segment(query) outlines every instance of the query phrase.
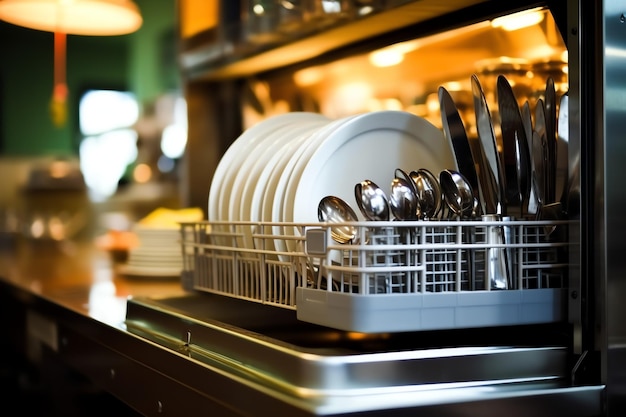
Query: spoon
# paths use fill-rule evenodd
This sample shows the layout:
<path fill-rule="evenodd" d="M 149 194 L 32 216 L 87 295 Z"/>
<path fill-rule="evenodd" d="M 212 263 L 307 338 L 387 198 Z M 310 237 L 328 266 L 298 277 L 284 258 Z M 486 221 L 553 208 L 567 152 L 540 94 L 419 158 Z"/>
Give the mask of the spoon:
<path fill-rule="evenodd" d="M 476 215 L 479 205 L 478 199 L 474 195 L 471 185 L 461 173 L 450 170 L 444 170 L 440 172 L 440 181 L 441 187 L 445 196 L 445 201 L 451 211 L 460 219 L 463 215 L 472 217 Z M 467 272 L 468 286 L 470 290 L 475 290 L 476 282 L 474 278 L 476 273 L 475 268 L 476 262 L 474 249 L 470 249 L 464 253 L 467 261 Z M 471 244 L 475 243 L 476 238 L 471 228 L 463 227 L 464 241 Z"/>
<path fill-rule="evenodd" d="M 389 198 L 389 203 L 392 213 L 397 220 L 417 220 L 418 200 L 413 181 L 410 182 L 403 178 L 394 178 L 391 183 L 391 192 Z"/>
<path fill-rule="evenodd" d="M 413 171 L 409 174 L 416 184 L 418 200 L 420 209 L 420 217 L 427 219 L 430 218 L 434 218 L 441 209 L 443 196 L 440 185 L 436 177 L 429 170 L 421 168 L 417 171 Z"/>
<path fill-rule="evenodd" d="M 373 221 L 388 221 L 390 216 L 389 204 L 384 192 L 375 183 L 370 180 L 365 180 L 355 185 L 355 195 L 357 203 L 361 212 L 366 219 Z"/>
<path fill-rule="evenodd" d="M 464 216 L 471 216 L 471 214 L 474 210 L 475 201 L 472 188 L 468 181 L 461 173 L 450 170 L 444 170 L 440 172 L 440 183 L 445 197 L 445 201 L 452 212 L 460 218 Z"/>
<path fill-rule="evenodd" d="M 416 195 L 418 191 L 415 183 L 411 175 L 402 169 L 400 168 L 396 168 L 395 173 L 395 178 L 400 178 L 406 181 L 410 186 L 414 192 Z"/>
<path fill-rule="evenodd" d="M 339 223 L 358 222 L 357 216 L 353 209 L 345 201 L 338 197 L 332 196 L 326 196 L 318 203 L 318 219 L 322 222 Z M 354 240 L 357 234 L 357 230 L 356 226 L 343 225 L 331 227 L 331 237 L 337 242 L 342 244 L 350 242 Z"/>

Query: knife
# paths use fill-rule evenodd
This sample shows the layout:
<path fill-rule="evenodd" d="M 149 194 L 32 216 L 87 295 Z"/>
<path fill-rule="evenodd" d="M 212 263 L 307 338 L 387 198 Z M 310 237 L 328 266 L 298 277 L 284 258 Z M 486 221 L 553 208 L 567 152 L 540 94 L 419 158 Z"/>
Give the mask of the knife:
<path fill-rule="evenodd" d="M 546 179 L 546 193 L 545 197 L 547 202 L 551 203 L 556 201 L 556 152 L 556 125 L 557 121 L 556 96 L 554 80 L 549 76 L 546 83 L 545 98 L 545 131 L 547 143 L 547 160 L 545 169 Z"/>
<path fill-rule="evenodd" d="M 485 208 L 480 197 L 481 192 L 478 177 L 476 171 L 476 165 L 480 165 L 480 154 L 472 150 L 466 132 L 465 128 L 456 106 L 450 94 L 445 88 L 441 86 L 438 92 L 441 114 L 442 124 L 444 135 L 448 141 L 456 159 L 459 172 L 465 177 L 471 186 L 475 198 L 480 204 L 481 213 L 484 213 Z"/>
<path fill-rule="evenodd" d="M 533 134 L 533 129 L 532 116 L 529 101 L 525 100 L 521 110 L 522 120 L 524 127 L 528 144 L 528 153 L 530 156 L 530 162 L 531 164 L 530 169 L 531 173 L 530 190 L 527 208 L 527 212 L 533 214 L 537 213 L 537 200 L 534 192 L 534 188 L 532 184 L 532 160 L 533 148 L 532 144 Z"/>
<path fill-rule="evenodd" d="M 496 140 L 490 114 L 484 93 L 477 76 L 474 74 L 471 78 L 472 90 L 476 121 L 481 151 L 481 160 L 485 162 L 479 168 L 482 189 L 484 193 L 485 207 L 484 214 L 497 214 L 502 215 L 506 213 L 506 208 L 504 203 L 503 178 L 502 168 L 497 149 Z"/>
<path fill-rule="evenodd" d="M 533 143 L 532 166 L 532 183 L 537 206 L 537 215 L 539 215 L 542 207 L 545 203 L 545 186 L 544 179 L 545 181 L 544 146 L 545 141 L 541 138 L 545 138 L 545 135 L 541 135 L 536 129 L 533 133 L 532 145 Z"/>
<path fill-rule="evenodd" d="M 530 155 L 528 142 L 518 103 L 510 84 L 504 76 L 500 75 L 497 79 L 497 89 L 503 148 L 503 158 L 504 164 L 506 200 L 508 211 L 513 207 L 520 207 L 519 215 L 523 216 L 527 210 L 530 192 Z"/>
<path fill-rule="evenodd" d="M 522 121 L 524 128 L 529 147 L 528 148 L 530 154 L 532 154 L 532 144 L 531 146 L 532 138 L 533 127 L 532 120 L 532 116 L 529 102 L 526 99 L 521 110 Z"/>
<path fill-rule="evenodd" d="M 555 181 L 556 201 L 560 201 L 565 206 L 566 197 L 565 195 L 567 191 L 569 174 L 568 169 L 569 160 L 568 149 L 569 142 L 568 103 L 568 94 L 566 93 L 561 97 L 558 112 L 558 117 L 557 122 L 558 130 L 556 150 L 556 174 Z"/>
<path fill-rule="evenodd" d="M 535 110 L 535 125 L 533 133 L 533 140 L 532 159 L 533 163 L 532 170 L 534 178 L 533 185 L 538 207 L 537 214 L 539 214 L 543 205 L 547 203 L 546 197 L 547 185 L 547 178 L 548 146 L 545 125 L 545 107 L 542 99 L 538 99 Z"/>

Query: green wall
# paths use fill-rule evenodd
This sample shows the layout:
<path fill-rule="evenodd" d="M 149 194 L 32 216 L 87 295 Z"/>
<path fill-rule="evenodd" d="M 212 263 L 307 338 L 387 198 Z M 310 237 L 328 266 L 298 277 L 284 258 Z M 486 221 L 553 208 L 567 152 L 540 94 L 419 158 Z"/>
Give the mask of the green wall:
<path fill-rule="evenodd" d="M 138 32 L 128 35 L 109 37 L 95 37 L 67 35 L 67 81 L 70 92 L 67 124 L 60 128 L 53 125 L 48 109 L 53 87 L 53 34 L 24 28 L 0 21 L 0 155 L 7 156 L 71 155 L 76 153 L 80 137 L 78 132 L 77 107 L 79 95 L 87 88 L 128 88 L 137 95 L 141 103 L 149 102 L 163 92 L 178 88 L 174 41 L 175 9 L 175 0 L 142 0 L 137 2 L 144 18 L 144 24 Z"/>

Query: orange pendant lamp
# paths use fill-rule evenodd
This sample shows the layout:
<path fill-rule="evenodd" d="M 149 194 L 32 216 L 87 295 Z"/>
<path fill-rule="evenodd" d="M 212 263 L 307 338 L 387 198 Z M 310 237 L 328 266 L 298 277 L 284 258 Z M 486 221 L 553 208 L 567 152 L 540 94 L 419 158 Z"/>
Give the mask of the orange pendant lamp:
<path fill-rule="evenodd" d="M 122 35 L 134 32 L 140 28 L 143 22 L 139 9 L 133 1 L 129 0 L 0 0 L 0 19 L 13 24 L 33 29 L 54 32 L 54 83 L 50 109 L 53 122 L 56 126 L 63 126 L 67 119 L 67 102 L 68 90 L 66 82 L 66 34 L 97 36 L 105 36 Z"/>

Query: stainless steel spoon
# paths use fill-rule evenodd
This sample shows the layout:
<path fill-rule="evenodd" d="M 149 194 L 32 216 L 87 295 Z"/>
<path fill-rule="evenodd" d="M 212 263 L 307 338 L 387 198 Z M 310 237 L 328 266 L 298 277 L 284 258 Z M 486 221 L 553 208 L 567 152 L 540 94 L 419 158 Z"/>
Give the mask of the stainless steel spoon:
<path fill-rule="evenodd" d="M 416 195 L 418 191 L 415 182 L 410 174 L 400 168 L 396 168 L 395 173 L 395 178 L 400 178 L 406 181 L 410 186 Z"/>
<path fill-rule="evenodd" d="M 357 215 L 347 202 L 336 196 L 326 196 L 318 203 L 318 218 L 321 222 L 338 223 L 358 222 Z M 349 225 L 338 225 L 330 228 L 331 232 L 331 237 L 337 242 L 342 244 L 350 242 L 354 240 L 357 234 L 357 227 Z"/>
<path fill-rule="evenodd" d="M 475 202 L 472 187 L 464 176 L 458 172 L 451 170 L 444 170 L 440 172 L 440 177 L 439 179 L 444 196 L 444 200 L 452 212 L 459 217 L 470 217 L 474 209 Z"/>
<path fill-rule="evenodd" d="M 478 206 L 478 202 L 473 192 L 471 185 L 468 181 L 461 173 L 451 170 L 444 170 L 440 172 L 440 182 L 442 190 L 445 196 L 445 201 L 451 211 L 460 219 L 463 217 L 473 217 L 477 215 Z M 468 287 L 471 291 L 476 289 L 475 276 L 475 268 L 476 262 L 474 249 L 464 251 L 462 256 L 466 259 L 467 265 L 467 275 Z M 473 228 L 463 227 L 463 241 L 471 244 L 475 243 L 475 236 Z"/>
<path fill-rule="evenodd" d="M 410 182 L 403 178 L 394 178 L 391 183 L 391 190 L 389 198 L 389 203 L 393 216 L 398 220 L 416 220 L 417 218 L 418 200 L 413 181 Z"/>
<path fill-rule="evenodd" d="M 387 198 L 383 190 L 370 180 L 365 180 L 355 185 L 355 196 L 359 209 L 365 218 L 372 221 L 388 221 L 390 217 L 390 210 Z"/>
<path fill-rule="evenodd" d="M 440 211 L 443 204 L 443 196 L 441 188 L 436 176 L 433 173 L 426 169 L 423 168 L 416 171 L 411 171 L 410 175 L 416 185 L 417 190 L 418 202 L 420 210 L 420 218 L 430 219 L 435 217 Z"/>

